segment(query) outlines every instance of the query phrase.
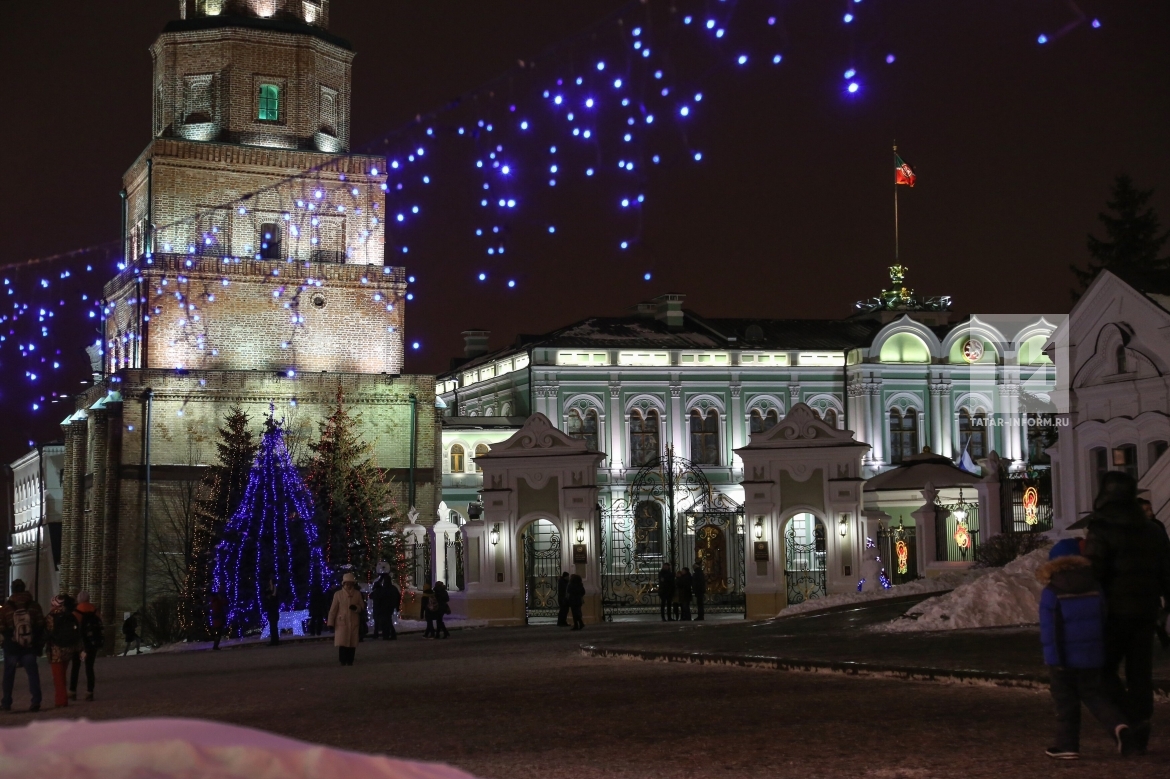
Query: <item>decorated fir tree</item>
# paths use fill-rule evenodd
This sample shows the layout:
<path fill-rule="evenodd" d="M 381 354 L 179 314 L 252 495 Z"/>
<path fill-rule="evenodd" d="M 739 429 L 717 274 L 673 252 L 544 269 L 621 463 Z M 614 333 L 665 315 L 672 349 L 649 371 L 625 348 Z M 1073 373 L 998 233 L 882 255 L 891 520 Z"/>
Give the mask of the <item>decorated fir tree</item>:
<path fill-rule="evenodd" d="M 321 591 L 327 572 L 313 516 L 313 500 L 287 450 L 281 425 L 270 415 L 265 421 L 265 429 L 239 505 L 224 528 L 221 541 L 216 545 L 212 566 L 212 585 L 227 598 L 229 631 L 237 634 L 263 625 L 262 591 L 269 578 L 274 577 L 278 587 L 281 611 L 307 609 L 312 593 Z"/>
<path fill-rule="evenodd" d="M 394 506 L 381 471 L 376 464 L 372 445 L 362 440 L 358 432 L 361 421 L 361 414 L 351 414 L 345 405 L 343 390 L 338 386 L 336 408 L 320 425 L 320 439 L 308 445 L 312 453 L 308 463 L 307 481 L 315 499 L 317 525 L 321 532 L 327 562 L 334 570 L 349 566 L 360 577 L 369 579 L 377 563 L 383 556 L 382 544 L 394 522 Z"/>
<path fill-rule="evenodd" d="M 249 425 L 250 418 L 237 403 L 229 409 L 218 432 L 217 463 L 208 469 L 200 486 L 200 498 L 196 507 L 191 556 L 180 600 L 179 617 L 182 634 L 191 639 L 203 638 L 207 628 L 206 604 L 211 576 L 212 556 L 228 521 L 242 500 L 258 447 Z"/>

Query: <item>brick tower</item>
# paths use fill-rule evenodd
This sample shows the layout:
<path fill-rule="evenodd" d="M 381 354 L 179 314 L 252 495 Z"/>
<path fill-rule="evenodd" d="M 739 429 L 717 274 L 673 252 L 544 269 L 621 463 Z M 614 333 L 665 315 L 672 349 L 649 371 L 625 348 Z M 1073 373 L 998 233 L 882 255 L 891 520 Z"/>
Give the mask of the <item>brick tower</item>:
<path fill-rule="evenodd" d="M 181 0 L 180 13 L 150 49 L 154 64 L 152 140 L 122 179 L 125 261 L 104 290 L 104 337 L 94 386 L 78 398 L 77 411 L 66 420 L 61 579 L 65 591 L 89 590 L 112 634 L 126 611 L 166 609 L 175 596 L 173 560 L 190 520 L 187 496 L 215 455 L 214 437 L 229 404 L 241 403 L 257 428 L 271 404 L 284 419 L 294 448 L 313 437 L 340 389 L 363 416 L 363 436 L 375 446 L 378 464 L 393 479 L 400 507 L 413 503 L 424 517 L 433 517 L 437 504 L 434 380 L 429 376 L 402 376 L 405 270 L 384 265 L 386 171 L 383 157 L 349 154 L 351 46 L 328 31 L 329 0 Z"/>

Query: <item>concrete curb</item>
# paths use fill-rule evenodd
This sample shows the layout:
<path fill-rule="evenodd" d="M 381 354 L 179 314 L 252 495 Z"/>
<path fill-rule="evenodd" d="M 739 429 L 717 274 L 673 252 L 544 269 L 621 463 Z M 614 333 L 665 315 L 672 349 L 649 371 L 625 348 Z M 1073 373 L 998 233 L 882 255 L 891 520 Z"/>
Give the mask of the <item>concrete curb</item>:
<path fill-rule="evenodd" d="M 580 650 L 585 656 L 606 659 L 625 659 L 658 662 L 711 665 L 805 673 L 833 673 L 858 677 L 885 678 L 953 684 L 981 685 L 1045 691 L 1049 689 L 1049 678 L 1042 674 L 1026 674 L 977 670 L 902 666 L 845 661 L 829 661 L 727 653 L 690 652 L 669 650 L 649 650 L 589 645 L 581 645 Z M 1160 703 L 1170 702 L 1170 680 L 1154 680 L 1155 699 Z"/>
<path fill-rule="evenodd" d="M 939 595 L 944 595 L 954 590 L 940 590 L 927 593 L 918 593 L 885 598 L 878 598 L 870 600 L 836 605 L 818 609 L 789 614 L 781 614 L 763 621 L 769 622 L 783 621 L 862 609 L 882 605 L 920 602 Z"/>

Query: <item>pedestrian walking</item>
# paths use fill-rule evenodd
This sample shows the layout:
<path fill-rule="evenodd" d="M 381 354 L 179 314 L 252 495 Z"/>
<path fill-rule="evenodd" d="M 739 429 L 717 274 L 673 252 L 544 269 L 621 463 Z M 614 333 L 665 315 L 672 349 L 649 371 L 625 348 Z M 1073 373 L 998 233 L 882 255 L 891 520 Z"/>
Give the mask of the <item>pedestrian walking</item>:
<path fill-rule="evenodd" d="M 675 579 L 670 564 L 664 562 L 658 574 L 658 594 L 660 601 L 660 613 L 662 621 L 673 621 L 672 607 L 675 585 Z"/>
<path fill-rule="evenodd" d="M 450 598 L 449 593 L 444 582 L 436 581 L 433 590 L 433 609 L 435 616 L 435 638 L 449 638 L 449 632 L 445 624 L 444 619 L 445 615 L 451 613 L 449 602 Z"/>
<path fill-rule="evenodd" d="M 434 595 L 433 590 L 430 585 L 425 585 L 420 602 L 420 619 L 425 620 L 426 625 L 423 638 L 435 638 L 434 611 Z"/>
<path fill-rule="evenodd" d="M 30 712 L 39 712 L 42 698 L 37 660 L 43 649 L 45 621 L 42 609 L 27 591 L 23 580 L 15 578 L 10 585 L 12 593 L 0 611 L 0 632 L 3 636 L 2 646 L 4 657 L 3 696 L 0 700 L 0 710 L 10 711 L 12 707 L 14 686 L 17 669 L 24 668 L 28 676 L 31 699 Z"/>
<path fill-rule="evenodd" d="M 220 642 L 226 629 L 228 605 L 226 598 L 218 592 L 212 590 L 207 601 L 208 626 L 213 642 L 212 650 L 220 650 Z"/>
<path fill-rule="evenodd" d="M 586 592 L 583 583 L 582 577 L 577 574 L 573 574 L 570 578 L 567 587 L 567 601 L 572 613 L 573 623 L 571 630 L 580 630 L 584 629 L 584 623 L 582 615 L 582 609 L 584 598 Z"/>
<path fill-rule="evenodd" d="M 693 577 L 688 567 L 683 567 L 677 579 L 677 597 L 681 608 L 681 612 L 680 616 L 682 621 L 691 621 L 692 617 L 691 608 L 691 602 L 693 594 Z"/>
<path fill-rule="evenodd" d="M 280 630 L 279 623 L 281 600 L 281 589 L 275 577 L 270 575 L 262 591 L 262 604 L 269 629 L 269 645 L 274 646 L 280 643 Z"/>
<path fill-rule="evenodd" d="M 1138 503 L 1136 481 L 1126 473 L 1110 470 L 1101 479 L 1100 491 L 1089 519 L 1084 554 L 1092 563 L 1094 573 L 1104 592 L 1108 608 L 1108 617 L 1106 622 L 1103 683 L 1132 727 L 1136 753 L 1144 754 L 1149 741 L 1153 708 L 1153 643 L 1156 625 L 1162 613 L 1162 598 L 1170 599 L 1170 545 L 1164 532 L 1159 532 L 1147 518 Z M 1125 682 L 1121 680 L 1117 670 L 1125 663 Z"/>
<path fill-rule="evenodd" d="M 559 610 L 558 613 L 557 626 L 569 626 L 568 615 L 570 607 L 569 600 L 568 589 L 570 581 L 570 574 L 566 571 L 564 571 L 558 581 L 557 597 Z"/>
<path fill-rule="evenodd" d="M 319 588 L 313 588 L 310 593 L 309 610 L 309 634 L 315 636 L 322 635 L 328 612 L 331 606 L 335 590 L 330 586 L 326 586 L 324 582 Z"/>
<path fill-rule="evenodd" d="M 91 603 L 89 593 L 81 590 L 77 595 L 74 615 L 80 627 L 82 647 L 79 653 L 74 656 L 70 669 L 69 696 L 71 700 L 76 700 L 79 677 L 82 664 L 85 666 L 87 691 L 85 701 L 94 701 L 95 679 L 95 665 L 97 654 L 104 645 L 104 626 L 95 606 Z"/>
<path fill-rule="evenodd" d="M 707 586 L 706 577 L 703 571 L 702 562 L 696 562 L 692 574 L 692 588 L 696 604 L 696 620 L 700 621 L 704 621 L 704 604 Z"/>
<path fill-rule="evenodd" d="M 54 684 L 54 706 L 63 707 L 68 706 L 69 694 L 67 679 L 68 666 L 81 649 L 81 628 L 73 613 L 75 603 L 69 595 L 57 595 L 52 598 L 49 611 L 45 621 L 46 647 Z"/>
<path fill-rule="evenodd" d="M 394 622 L 394 614 L 399 609 L 401 602 L 401 592 L 394 582 L 392 577 L 388 571 L 382 571 L 371 589 L 371 600 L 373 604 L 374 628 L 373 638 L 380 637 L 384 640 L 393 640 L 397 638 Z"/>
<path fill-rule="evenodd" d="M 359 641 L 359 623 L 365 619 L 363 598 L 357 585 L 356 578 L 352 572 L 346 572 L 342 579 L 342 587 L 335 592 L 326 623 L 334 629 L 334 645 L 339 649 L 339 661 L 342 666 L 353 666 L 355 658 L 357 645 Z"/>
<path fill-rule="evenodd" d="M 1081 555 L 1081 541 L 1071 538 L 1058 542 L 1049 553 L 1049 561 L 1037 570 L 1036 577 L 1045 587 L 1041 595 L 1039 616 L 1044 659 L 1050 673 L 1050 691 L 1056 708 L 1057 730 L 1056 744 L 1045 750 L 1049 757 L 1066 760 L 1079 759 L 1079 746 L 1082 702 L 1107 730 L 1124 756 L 1134 750 L 1134 739 L 1120 709 L 1111 698 L 1102 683 L 1102 669 L 1105 659 L 1106 605 L 1089 559 Z"/>
<path fill-rule="evenodd" d="M 137 654 L 141 654 L 141 637 L 138 632 L 138 620 L 135 612 L 126 612 L 122 627 L 122 631 L 125 648 L 122 656 L 128 655 L 131 644 L 135 644 Z"/>

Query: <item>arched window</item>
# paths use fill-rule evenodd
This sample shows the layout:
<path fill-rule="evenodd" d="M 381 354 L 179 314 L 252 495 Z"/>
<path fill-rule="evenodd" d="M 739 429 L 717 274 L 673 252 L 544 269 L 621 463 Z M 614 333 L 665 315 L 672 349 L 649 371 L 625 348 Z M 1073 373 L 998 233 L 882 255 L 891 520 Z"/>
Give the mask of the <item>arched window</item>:
<path fill-rule="evenodd" d="M 474 454 L 476 459 L 475 470 L 478 473 L 482 473 L 482 467 L 477 459 L 485 455 L 490 451 L 490 447 L 487 444 L 481 443 L 475 447 Z"/>
<path fill-rule="evenodd" d="M 631 412 L 630 419 L 630 464 L 634 467 L 640 467 L 656 461 L 660 453 L 659 434 L 659 418 L 657 410 L 653 409 L 646 411 L 644 417 L 641 411 L 636 409 Z"/>
<path fill-rule="evenodd" d="M 918 452 L 917 410 L 913 408 L 908 408 L 903 412 L 896 407 L 889 410 L 890 461 L 897 465 Z"/>
<path fill-rule="evenodd" d="M 463 446 L 459 444 L 453 444 L 450 449 L 450 469 L 451 473 L 460 473 L 464 472 L 465 464 L 465 451 Z"/>
<path fill-rule="evenodd" d="M 705 417 L 698 409 L 693 409 L 690 414 L 691 458 L 695 464 L 720 465 L 719 428 L 719 419 L 718 412 L 712 408 L 708 410 Z"/>
<path fill-rule="evenodd" d="M 911 333 L 898 333 L 889 337 L 882 345 L 879 358 L 882 363 L 931 363 L 931 355 L 928 347 L 922 339 Z"/>
<path fill-rule="evenodd" d="M 1119 345 L 1116 350 L 1116 354 L 1117 374 L 1123 374 L 1128 373 L 1126 350 L 1124 345 Z"/>
<path fill-rule="evenodd" d="M 598 451 L 598 417 L 595 409 L 587 409 L 583 415 L 578 409 L 572 409 L 568 414 L 566 431 L 568 435 L 585 441 L 589 451 Z"/>
<path fill-rule="evenodd" d="M 837 414 L 836 409 L 829 408 L 825 410 L 824 418 L 824 422 L 831 427 L 835 429 L 838 427 Z"/>
<path fill-rule="evenodd" d="M 763 415 L 759 409 L 753 409 L 750 418 L 750 432 L 754 434 L 761 433 L 769 430 L 777 424 L 779 420 L 777 409 L 770 409 Z"/>
<path fill-rule="evenodd" d="M 974 461 L 987 455 L 987 418 L 985 412 L 977 411 L 973 414 L 964 407 L 959 414 L 959 443 L 960 451 L 965 450 Z"/>
<path fill-rule="evenodd" d="M 662 554 L 663 526 L 662 520 L 663 514 L 661 505 L 655 501 L 646 500 L 636 504 L 634 520 L 634 549 L 636 557 L 640 559 L 651 558 L 661 558 Z"/>

